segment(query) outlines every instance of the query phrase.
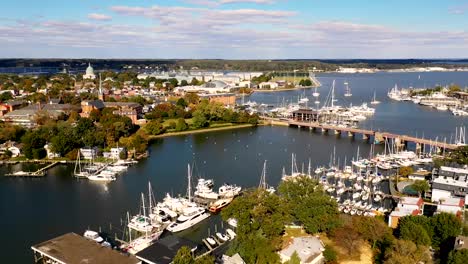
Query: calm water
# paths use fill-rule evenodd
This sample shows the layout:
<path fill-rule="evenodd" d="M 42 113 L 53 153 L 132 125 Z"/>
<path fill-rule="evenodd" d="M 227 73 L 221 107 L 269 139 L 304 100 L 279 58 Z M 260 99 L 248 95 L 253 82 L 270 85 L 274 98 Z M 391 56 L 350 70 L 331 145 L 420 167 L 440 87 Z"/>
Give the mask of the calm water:
<path fill-rule="evenodd" d="M 247 187 L 257 186 L 260 177 L 263 161 L 267 160 L 267 182 L 275 186 L 279 183 L 283 166 L 290 171 L 290 157 L 292 152 L 296 153 L 298 166 L 306 168 L 310 157 L 313 167 L 328 163 L 334 147 L 341 164 L 345 158 L 349 159 L 356 153 L 358 146 L 362 155 L 369 153 L 370 147 L 357 137 L 353 139 L 315 133 L 309 131 L 283 127 L 257 127 L 238 130 L 177 137 L 163 139 L 150 146 L 151 154 L 149 158 L 132 167 L 114 182 L 105 185 L 71 178 L 72 166 L 58 166 L 50 170 L 47 177 L 40 179 L 16 179 L 0 176 L 0 209 L 2 213 L 0 224 L 4 228 L 0 241 L 4 262 L 25 263 L 32 263 L 31 245 L 70 231 L 81 233 L 88 227 L 97 230 L 101 227 L 111 233 L 118 232 L 127 211 L 134 213 L 138 210 L 140 193 L 146 191 L 148 181 L 152 182 L 156 197 L 160 199 L 166 192 L 175 194 L 185 193 L 187 163 L 194 164 L 195 169 L 194 176 L 213 178 L 217 187 L 225 182 L 238 184 Z M 404 86 L 423 86 L 425 81 L 427 87 L 437 83 L 444 84 L 453 82 L 466 85 L 468 81 L 468 73 L 440 73 L 420 74 L 422 79 L 418 80 L 418 74 L 392 74 L 333 75 L 324 75 L 319 79 L 324 85 L 320 92 L 325 95 L 332 80 L 337 79 L 337 94 L 343 94 L 342 84 L 347 79 L 353 92 L 352 103 L 357 104 L 371 99 L 375 87 L 378 99 L 383 102 L 378 106 L 376 115 L 361 125 L 366 127 L 381 128 L 389 131 L 413 134 L 424 132 L 426 136 L 443 136 L 449 138 L 455 127 L 468 124 L 468 118 L 457 118 L 448 113 L 437 112 L 409 103 L 397 103 L 387 101 L 385 94 L 395 83 Z M 288 101 L 302 93 L 311 94 L 310 88 L 300 91 L 254 94 L 250 99 L 274 104 L 285 96 Z M 183 235 L 195 240 L 207 236 L 208 225 L 214 231 L 213 223 L 219 223 L 219 218 L 215 217 Z M 17 170 L 21 169 L 19 165 L 0 168 L 1 175 L 12 169 Z M 383 146 L 377 146 L 376 151 L 382 150 Z M 345 99 L 339 97 L 341 104 Z"/>

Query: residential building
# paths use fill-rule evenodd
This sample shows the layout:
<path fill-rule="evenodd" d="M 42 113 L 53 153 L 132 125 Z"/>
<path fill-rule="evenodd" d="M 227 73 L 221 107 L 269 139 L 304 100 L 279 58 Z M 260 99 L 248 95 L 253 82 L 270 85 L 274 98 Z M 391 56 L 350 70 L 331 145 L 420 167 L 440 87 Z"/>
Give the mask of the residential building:
<path fill-rule="evenodd" d="M 48 144 L 47 143 L 44 147 L 45 151 L 46 149 L 47 154 L 47 158 L 49 159 L 58 158 L 62 156 L 58 153 L 53 152 L 51 149 L 50 145 Z"/>
<path fill-rule="evenodd" d="M 108 108 L 116 108 L 116 110 L 112 112 L 117 115 L 129 117 L 132 121 L 133 124 L 136 124 L 138 119 L 142 114 L 142 107 L 140 104 L 131 102 L 104 102 L 104 106 Z"/>
<path fill-rule="evenodd" d="M 468 182 L 464 180 L 458 180 L 451 178 L 439 177 L 432 180 L 432 201 L 437 202 L 443 199 L 454 197 L 463 198 L 465 201 L 465 205 L 468 201 Z M 461 177 L 457 178 L 460 179 Z"/>
<path fill-rule="evenodd" d="M 301 260 L 300 264 L 309 264 L 322 263 L 324 260 L 323 252 L 324 250 L 324 246 L 322 242 L 318 237 L 312 236 L 308 236 L 304 237 L 299 237 L 293 238 L 292 242 L 285 248 L 279 252 L 281 262 L 284 263 L 290 260 L 292 255 L 296 252 Z"/>
<path fill-rule="evenodd" d="M 431 176 L 432 175 L 430 171 L 424 170 L 417 170 L 417 171 L 409 175 L 408 178 L 412 180 L 430 180 Z"/>
<path fill-rule="evenodd" d="M 465 200 L 462 198 L 457 197 L 457 198 L 452 197 L 450 198 L 440 199 L 439 204 L 438 203 L 436 212 L 440 213 L 441 212 L 449 213 L 457 215 L 459 217 L 461 217 L 464 209 L 465 204 Z"/>
<path fill-rule="evenodd" d="M 121 147 L 114 147 L 116 148 L 111 148 L 109 152 L 103 152 L 103 157 L 111 159 L 115 159 L 119 160 L 120 158 L 120 154 L 125 151 L 125 148 Z"/>
<path fill-rule="evenodd" d="M 7 113 L 2 117 L 0 119 L 6 122 L 26 127 L 31 128 L 36 126 L 36 119 L 39 115 L 44 114 L 49 116 L 49 118 L 56 119 L 63 114 L 68 114 L 72 111 L 80 111 L 79 107 L 74 106 L 69 104 L 42 104 L 38 104 L 32 105 Z"/>
<path fill-rule="evenodd" d="M 83 156 L 84 159 L 89 160 L 95 159 L 97 156 L 98 150 L 95 146 L 94 148 L 80 148 L 80 152 L 81 156 Z"/>
<path fill-rule="evenodd" d="M 423 212 L 424 202 L 422 198 L 412 197 L 401 197 L 395 209 L 391 213 L 388 220 L 388 225 L 393 228 L 397 228 L 399 220 L 402 217 L 410 215 L 422 215 Z"/>
<path fill-rule="evenodd" d="M 5 114 L 21 108 L 23 106 L 24 102 L 22 101 L 7 101 L 9 102 L 1 103 L 0 104 L 0 116 L 6 115 Z"/>
<path fill-rule="evenodd" d="M 468 169 L 464 168 L 457 168 L 453 167 L 441 166 L 439 170 L 438 171 L 438 176 L 440 176 L 448 178 L 452 178 L 456 180 L 464 181 L 468 181 Z"/>
<path fill-rule="evenodd" d="M 21 153 L 21 145 L 15 142 L 11 141 L 8 141 L 0 145 L 0 152 L 5 153 L 6 151 L 10 151 L 12 157 L 18 157 Z"/>

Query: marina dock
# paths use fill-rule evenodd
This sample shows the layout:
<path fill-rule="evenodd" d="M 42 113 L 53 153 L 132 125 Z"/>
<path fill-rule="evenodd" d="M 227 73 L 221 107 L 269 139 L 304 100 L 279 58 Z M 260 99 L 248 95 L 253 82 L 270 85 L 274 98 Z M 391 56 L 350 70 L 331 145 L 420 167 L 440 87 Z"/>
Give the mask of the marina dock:
<path fill-rule="evenodd" d="M 55 166 L 61 162 L 57 161 L 55 162 L 50 164 L 36 171 L 32 172 L 19 171 L 17 172 L 5 174 L 5 176 L 12 177 L 42 177 L 46 175 L 46 171 L 51 168 Z"/>

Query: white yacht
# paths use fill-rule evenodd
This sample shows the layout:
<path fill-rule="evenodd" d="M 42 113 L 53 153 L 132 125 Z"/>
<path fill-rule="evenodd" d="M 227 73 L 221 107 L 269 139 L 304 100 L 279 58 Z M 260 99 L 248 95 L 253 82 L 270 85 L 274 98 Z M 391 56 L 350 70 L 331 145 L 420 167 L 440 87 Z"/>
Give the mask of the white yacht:
<path fill-rule="evenodd" d="M 242 189 L 240 186 L 225 184 L 224 184 L 218 189 L 218 193 L 220 197 L 227 198 L 235 197 L 235 196 L 239 195 Z"/>
<path fill-rule="evenodd" d="M 345 88 L 345 92 L 344 96 L 346 97 L 350 97 L 352 96 L 351 89 L 350 90 L 349 85 L 347 81 L 345 83 L 344 81 Z"/>
<path fill-rule="evenodd" d="M 376 100 L 376 93 L 374 90 L 374 94 L 373 99 L 370 103 L 371 105 L 375 105 L 380 104 L 380 101 Z"/>
<path fill-rule="evenodd" d="M 116 180 L 115 176 L 104 174 L 99 174 L 95 175 L 91 175 L 87 176 L 88 179 L 94 181 L 96 181 L 107 182 Z"/>
<path fill-rule="evenodd" d="M 173 232 L 173 233 L 182 231 L 191 227 L 192 227 L 210 216 L 210 214 L 206 212 L 207 211 L 203 208 L 199 207 L 192 207 L 194 208 L 189 208 L 184 214 L 180 215 L 174 223 L 170 224 L 167 228 L 168 231 Z"/>
<path fill-rule="evenodd" d="M 194 193 L 195 195 L 196 196 L 207 199 L 213 199 L 215 200 L 219 198 L 219 197 L 218 193 L 217 193 L 212 190 L 214 183 L 213 185 L 213 180 L 211 180 L 199 179 Z"/>

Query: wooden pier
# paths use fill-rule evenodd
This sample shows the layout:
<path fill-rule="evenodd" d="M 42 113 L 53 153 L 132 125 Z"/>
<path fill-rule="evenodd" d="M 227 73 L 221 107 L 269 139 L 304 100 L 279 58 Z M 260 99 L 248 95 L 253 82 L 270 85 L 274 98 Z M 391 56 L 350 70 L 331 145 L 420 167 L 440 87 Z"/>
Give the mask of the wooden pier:
<path fill-rule="evenodd" d="M 32 172 L 26 172 L 22 171 L 11 173 L 5 174 L 5 176 L 12 177 L 42 177 L 46 175 L 46 171 L 51 168 L 55 166 L 60 163 L 60 161 L 56 161 L 56 162 L 50 164 L 36 171 Z"/>
<path fill-rule="evenodd" d="M 312 130 L 315 129 L 319 129 L 323 132 L 333 131 L 336 134 L 346 133 L 350 136 L 354 136 L 356 134 L 361 134 L 364 140 L 366 140 L 373 136 L 375 140 L 381 142 L 388 139 L 393 139 L 403 145 L 409 142 L 415 143 L 418 149 L 423 145 L 426 145 L 439 148 L 440 149 L 453 150 L 457 148 L 458 146 L 454 144 L 427 139 L 410 136 L 406 135 L 401 135 L 388 132 L 382 132 L 371 130 L 350 127 L 338 126 L 323 124 L 316 122 L 304 122 L 292 120 L 291 119 L 287 121 L 289 126 L 303 127 L 307 127 Z"/>

